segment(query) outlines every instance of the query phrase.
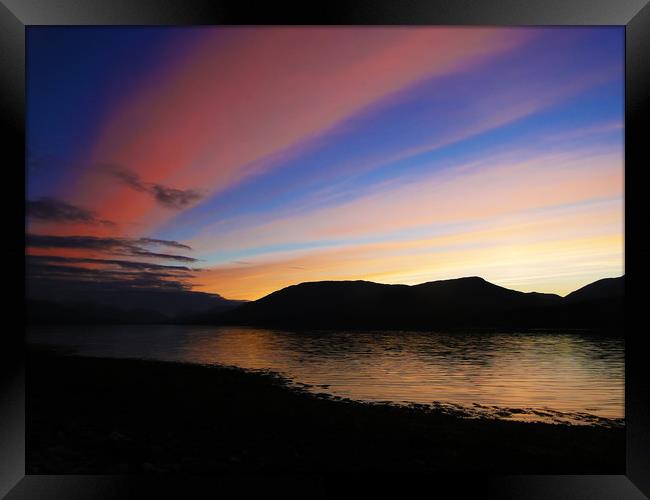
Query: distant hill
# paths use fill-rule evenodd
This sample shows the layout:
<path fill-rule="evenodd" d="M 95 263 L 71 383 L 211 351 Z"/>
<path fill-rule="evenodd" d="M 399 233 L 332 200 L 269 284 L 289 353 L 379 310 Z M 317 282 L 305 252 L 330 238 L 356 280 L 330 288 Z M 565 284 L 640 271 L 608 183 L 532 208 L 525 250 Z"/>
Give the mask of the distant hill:
<path fill-rule="evenodd" d="M 242 304 L 242 301 L 232 301 L 215 294 L 186 291 L 161 291 L 141 290 L 115 292 L 108 290 L 104 292 L 95 292 L 86 296 L 79 294 L 62 295 L 55 300 L 36 297 L 28 297 L 26 302 L 27 314 L 27 322 L 33 324 L 142 324 L 187 322 L 186 318 L 200 318 L 202 313 L 208 312 L 212 315 L 220 314 Z"/>
<path fill-rule="evenodd" d="M 225 300 L 217 304 L 213 304 L 210 308 L 198 311 L 187 311 L 175 316 L 172 322 L 176 324 L 208 324 L 219 323 L 223 314 L 249 302 L 242 300 Z"/>
<path fill-rule="evenodd" d="M 26 303 L 27 309 L 27 323 L 32 324 L 159 324 L 169 322 L 170 318 L 162 313 L 145 309 L 122 309 L 100 304 L 86 302 L 60 303 L 52 301 L 28 299 Z"/>
<path fill-rule="evenodd" d="M 605 328 L 619 328 L 623 326 L 624 314 L 624 298 L 625 276 L 615 278 L 610 278 L 599 280 L 569 294 L 564 298 L 562 306 L 555 312 L 560 322 L 572 325 L 587 325 Z"/>
<path fill-rule="evenodd" d="M 565 300 L 572 303 L 576 303 L 595 300 L 608 299 L 615 297 L 622 297 L 624 293 L 624 276 L 617 278 L 608 278 L 602 279 L 587 285 L 569 294 L 565 298 Z"/>
<path fill-rule="evenodd" d="M 564 298 L 554 294 L 526 293 L 512 290 L 490 283 L 479 277 L 463 278 L 430 282 L 412 286 L 380 284 L 366 281 L 329 281 L 304 283 L 288 287 L 219 315 L 215 320 L 220 323 L 265 326 L 379 328 L 404 329 L 417 328 L 506 327 L 542 328 L 555 326 L 590 327 L 607 325 L 616 326 L 622 319 L 622 278 L 613 278 L 606 286 L 594 284 L 593 293 L 586 286 L 583 293 Z M 596 294 L 599 298 L 596 305 L 591 298 Z"/>

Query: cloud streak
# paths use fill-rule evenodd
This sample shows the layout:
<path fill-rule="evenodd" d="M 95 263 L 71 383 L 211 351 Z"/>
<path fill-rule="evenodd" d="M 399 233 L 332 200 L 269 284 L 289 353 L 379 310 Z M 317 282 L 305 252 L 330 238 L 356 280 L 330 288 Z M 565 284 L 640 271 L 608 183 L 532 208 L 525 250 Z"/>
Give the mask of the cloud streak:
<path fill-rule="evenodd" d="M 29 219 L 48 222 L 67 223 L 100 224 L 106 226 L 115 226 L 114 222 L 107 220 L 98 218 L 93 211 L 74 205 L 53 197 L 42 197 L 37 200 L 26 200 L 26 214 Z"/>
<path fill-rule="evenodd" d="M 203 254 L 213 247 L 232 252 L 269 248 L 269 254 L 274 247 L 325 244 L 330 241 L 353 241 L 367 238 L 386 239 L 396 232 L 423 230 L 432 225 L 457 223 L 498 217 L 505 214 L 622 194 L 623 173 L 620 153 L 589 150 L 584 151 L 559 151 L 538 155 L 522 150 L 492 156 L 441 171 L 399 179 L 380 186 L 354 199 L 333 205 L 279 215 L 267 221 L 256 222 L 254 217 L 229 229 L 223 227 L 215 234 L 208 227 L 201 236 L 190 241 Z"/>
<path fill-rule="evenodd" d="M 54 249 L 77 249 L 153 258 L 186 262 L 196 262 L 197 259 L 182 255 L 153 252 L 144 247 L 151 244 L 167 246 L 174 248 L 191 248 L 175 241 L 169 241 L 158 239 L 140 238 L 107 237 L 85 236 L 66 236 L 35 234 L 27 234 L 27 248 Z"/>
<path fill-rule="evenodd" d="M 52 300 L 80 300 L 112 294 L 122 295 L 123 302 L 128 303 L 128 293 L 136 292 L 148 295 L 171 291 L 186 292 L 192 289 L 191 281 L 199 270 L 182 265 L 153 262 L 144 259 L 193 263 L 198 260 L 189 256 L 153 252 L 147 249 L 146 245 L 190 248 L 175 241 L 147 238 L 113 238 L 86 236 L 37 235 L 27 236 L 26 275 L 29 295 Z M 77 251 L 77 255 L 65 254 Z"/>
<path fill-rule="evenodd" d="M 105 266 L 115 266 L 128 269 L 151 270 L 184 271 L 191 271 L 189 267 L 181 266 L 165 265 L 146 262 L 109 259 L 84 258 L 74 257 L 69 257 L 46 255 L 28 255 L 28 262 L 36 264 L 44 264 L 49 265 L 54 263 L 62 265 L 77 264 L 93 264 Z"/>
<path fill-rule="evenodd" d="M 161 184 L 144 182 L 136 173 L 123 167 L 112 165 L 102 165 L 102 170 L 119 181 L 123 184 L 137 191 L 147 193 L 153 197 L 159 205 L 172 210 L 181 210 L 190 206 L 200 200 L 203 196 L 201 192 L 193 189 L 189 189 L 183 190 L 165 186 Z"/>

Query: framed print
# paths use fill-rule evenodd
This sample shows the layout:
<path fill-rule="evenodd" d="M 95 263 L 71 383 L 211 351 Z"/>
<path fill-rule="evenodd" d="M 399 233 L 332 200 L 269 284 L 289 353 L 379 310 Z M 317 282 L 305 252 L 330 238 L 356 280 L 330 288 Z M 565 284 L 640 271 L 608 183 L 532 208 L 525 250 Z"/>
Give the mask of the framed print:
<path fill-rule="evenodd" d="M 244 476 L 274 483 L 285 479 L 330 482 L 357 477 L 405 477 L 462 495 L 501 498 L 643 498 L 650 494 L 647 369 L 634 301 L 644 270 L 640 237 L 644 216 L 641 173 L 645 164 L 650 6 L 637 2 L 410 2 L 407 7 L 385 2 L 358 2 L 315 10 L 249 9 L 229 2 L 138 3 L 7 1 L 2 7 L 3 115 L 8 123 L 6 144 L 16 177 L 8 180 L 7 266 L 12 272 L 9 311 L 23 310 L 22 327 L 7 326 L 3 352 L 1 493 L 9 498 L 115 498 L 146 495 L 188 495 L 188 489 L 240 484 Z"/>

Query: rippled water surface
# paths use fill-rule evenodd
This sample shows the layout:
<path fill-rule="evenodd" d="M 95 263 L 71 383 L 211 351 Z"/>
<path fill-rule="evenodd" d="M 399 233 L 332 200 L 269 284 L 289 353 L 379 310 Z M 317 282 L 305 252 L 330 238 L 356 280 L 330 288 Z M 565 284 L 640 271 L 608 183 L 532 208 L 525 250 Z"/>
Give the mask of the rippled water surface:
<path fill-rule="evenodd" d="M 310 390 L 358 400 L 373 401 L 410 402 L 430 404 L 434 401 L 476 408 L 487 407 L 538 409 L 572 413 L 587 413 L 601 417 L 618 419 L 624 416 L 624 342 L 622 337 L 575 333 L 464 333 L 357 331 L 318 332 L 310 333 L 237 327 L 171 326 L 95 326 L 91 327 L 51 327 L 33 328 L 28 333 L 28 341 L 33 344 L 68 348 L 79 354 L 94 356 L 182 361 L 190 363 L 232 365 L 248 369 L 270 369 L 286 376 L 294 382 L 311 386 Z"/>

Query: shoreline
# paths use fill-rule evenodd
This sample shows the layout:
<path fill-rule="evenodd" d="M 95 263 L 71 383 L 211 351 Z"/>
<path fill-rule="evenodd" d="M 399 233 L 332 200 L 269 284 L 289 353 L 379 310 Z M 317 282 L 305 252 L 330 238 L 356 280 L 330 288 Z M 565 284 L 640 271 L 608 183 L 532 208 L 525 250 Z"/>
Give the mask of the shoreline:
<path fill-rule="evenodd" d="M 429 403 L 422 403 L 414 401 L 368 400 L 351 398 L 324 391 L 330 385 L 313 384 L 296 381 L 281 373 L 269 368 L 246 368 L 235 365 L 229 365 L 214 363 L 194 363 L 183 361 L 161 360 L 132 357 L 112 357 L 77 354 L 74 350 L 63 347 L 30 346 L 30 348 L 41 353 L 57 356 L 100 360 L 107 361 L 115 360 L 148 363 L 162 363 L 181 366 L 230 370 L 244 374 L 268 378 L 270 382 L 299 396 L 366 406 L 386 406 L 396 408 L 415 409 L 423 412 L 441 414 L 460 419 L 471 419 L 494 420 L 507 422 L 536 423 L 553 425 L 586 426 L 594 426 L 606 428 L 625 428 L 625 417 L 608 417 L 580 411 L 561 411 L 546 407 L 513 407 L 474 403 L 470 404 L 435 400 Z"/>
<path fill-rule="evenodd" d="M 496 473 L 619 474 L 625 470 L 625 428 L 619 427 L 538 423 L 482 418 L 467 418 L 415 405 L 377 404 L 320 396 L 304 389 L 288 386 L 285 378 L 271 371 L 254 372 L 232 367 L 192 365 L 172 362 L 68 356 L 31 347 L 27 353 L 27 474 L 88 474 L 163 473 L 227 474 L 394 472 L 420 473 L 458 470 Z"/>

